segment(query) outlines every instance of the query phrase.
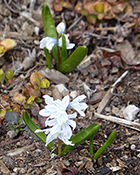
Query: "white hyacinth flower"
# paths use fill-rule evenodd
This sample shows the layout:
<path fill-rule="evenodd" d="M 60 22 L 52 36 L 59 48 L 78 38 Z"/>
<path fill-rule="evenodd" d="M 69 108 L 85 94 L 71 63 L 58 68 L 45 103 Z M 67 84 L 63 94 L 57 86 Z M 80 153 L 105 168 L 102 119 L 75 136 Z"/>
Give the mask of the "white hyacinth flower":
<path fill-rule="evenodd" d="M 87 104 L 83 102 L 84 103 L 78 103 L 80 102 L 87 97 L 85 95 L 81 95 L 81 96 L 76 97 L 73 101 L 69 103 L 69 106 L 75 109 L 81 116 L 85 116 L 85 113 L 81 110 L 83 110 L 87 109 L 88 105 Z"/>
<path fill-rule="evenodd" d="M 46 142 L 46 146 L 47 145 L 52 141 L 57 138 L 58 138 L 64 142 L 65 144 L 70 145 L 75 145 L 71 143 L 73 142 L 68 141 L 72 135 L 71 126 L 73 129 L 74 130 L 76 126 L 76 122 L 72 120 L 69 119 L 74 118 L 76 118 L 77 114 L 77 113 L 72 114 L 68 115 L 67 114 L 66 112 L 64 116 L 63 114 L 60 118 L 56 118 L 52 120 L 48 121 L 47 119 L 45 123 L 48 126 L 52 126 L 52 128 L 41 130 L 39 130 L 39 129 L 35 131 L 36 133 L 41 132 L 45 132 L 46 136 L 48 134 Z"/>
<path fill-rule="evenodd" d="M 57 26 L 56 28 L 57 32 L 57 33 L 61 35 L 65 30 L 65 24 L 62 22 L 60 22 Z"/>
<path fill-rule="evenodd" d="M 66 112 L 65 112 L 69 104 L 69 100 L 70 100 L 68 95 L 64 97 L 62 101 L 58 99 L 58 100 L 53 101 L 53 100 L 50 96 L 46 95 L 42 96 L 45 98 L 45 103 L 46 101 L 47 107 L 46 105 L 44 110 L 43 108 L 39 113 L 41 116 L 48 117 L 52 119 L 53 118 L 57 118 L 55 117 L 59 118 L 62 115 L 64 114 L 64 116 Z"/>
<path fill-rule="evenodd" d="M 57 44 L 61 49 L 62 47 L 62 38 L 61 36 L 57 42 L 57 39 L 56 38 L 50 37 L 47 37 L 43 38 L 40 42 L 40 47 L 42 50 L 45 46 L 48 50 L 52 50 L 52 48 Z M 68 39 L 68 35 L 64 34 L 66 42 L 66 47 L 68 50 L 73 48 L 75 45 L 74 43 L 70 43 L 70 40 Z"/>
<path fill-rule="evenodd" d="M 80 102 L 87 97 L 84 95 L 82 95 L 76 98 L 71 102 L 70 103 L 70 98 L 68 95 L 63 98 L 62 101 L 58 99 L 59 100 L 53 100 L 53 98 L 47 95 L 44 95 L 45 102 L 47 105 L 44 110 L 43 108 L 39 113 L 41 115 L 45 117 L 48 117 L 45 122 L 45 127 L 50 126 L 51 128 L 44 129 L 42 130 L 38 129 L 35 131 L 36 133 L 41 132 L 45 132 L 46 135 L 48 135 L 46 141 L 46 145 L 47 145 L 52 141 L 57 138 L 58 138 L 68 145 L 72 145 L 73 146 L 72 142 L 68 140 L 71 138 L 72 134 L 72 129 L 74 130 L 76 126 L 76 122 L 70 119 L 75 118 L 76 118 L 77 114 L 76 112 L 68 115 L 66 111 L 69 105 L 70 106 L 72 107 L 77 111 L 83 116 L 85 116 L 84 112 L 80 110 L 82 110 L 86 109 L 88 106 L 84 103 L 78 103 Z"/>
<path fill-rule="evenodd" d="M 47 37 L 43 38 L 40 42 L 40 47 L 42 50 L 45 46 L 48 50 L 52 50 L 52 49 L 57 43 L 57 39 L 52 37 Z"/>

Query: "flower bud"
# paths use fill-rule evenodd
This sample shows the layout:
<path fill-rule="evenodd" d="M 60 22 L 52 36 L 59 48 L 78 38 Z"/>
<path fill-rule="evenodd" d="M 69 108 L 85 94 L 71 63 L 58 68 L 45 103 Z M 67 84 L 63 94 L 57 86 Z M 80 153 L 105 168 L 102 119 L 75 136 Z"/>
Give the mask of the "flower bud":
<path fill-rule="evenodd" d="M 64 32 L 65 28 L 65 24 L 62 22 L 61 22 L 57 25 L 56 29 L 58 33 L 58 34 L 62 34 Z"/>

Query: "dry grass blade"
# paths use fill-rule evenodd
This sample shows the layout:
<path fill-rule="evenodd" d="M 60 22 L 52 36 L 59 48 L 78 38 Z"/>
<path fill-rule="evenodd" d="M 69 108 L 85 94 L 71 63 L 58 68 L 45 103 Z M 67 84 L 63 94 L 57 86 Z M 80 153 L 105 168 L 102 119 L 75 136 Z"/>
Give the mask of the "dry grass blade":
<path fill-rule="evenodd" d="M 127 120 L 112 116 L 106 116 L 101 114 L 95 113 L 94 113 L 96 117 L 111 121 L 112 122 L 125 126 L 131 128 L 135 130 L 140 131 L 140 129 L 139 128 L 135 128 L 135 126 L 138 127 L 140 127 L 140 123 L 132 122 Z"/>

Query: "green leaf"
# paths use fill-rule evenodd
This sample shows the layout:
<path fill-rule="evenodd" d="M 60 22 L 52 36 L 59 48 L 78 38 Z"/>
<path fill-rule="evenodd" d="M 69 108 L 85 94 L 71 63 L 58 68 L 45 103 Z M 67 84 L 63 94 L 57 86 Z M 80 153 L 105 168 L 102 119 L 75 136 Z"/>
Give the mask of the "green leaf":
<path fill-rule="evenodd" d="M 46 3 L 44 3 L 43 6 L 42 11 L 42 15 L 44 27 L 44 31 L 46 36 L 53 37 L 57 39 L 57 35 L 55 26 L 52 15 L 51 14 L 50 10 Z M 58 63 L 58 49 L 57 45 L 55 45 L 52 50 L 52 53 L 55 60 L 56 66 Z"/>
<path fill-rule="evenodd" d="M 0 70 L 0 85 L 2 85 L 4 81 L 5 77 L 5 74 L 2 68 Z"/>
<path fill-rule="evenodd" d="M 103 146 L 100 147 L 95 154 L 93 158 L 93 161 L 98 159 L 103 152 L 110 146 L 114 139 L 116 135 L 116 130 L 113 130 L 113 131 L 110 135 L 108 139 L 103 145 Z"/>
<path fill-rule="evenodd" d="M 41 82 L 40 87 L 43 88 L 48 88 L 50 86 L 50 82 L 46 79 L 43 79 Z"/>
<path fill-rule="evenodd" d="M 46 50 L 48 49 L 44 47 L 44 52 L 46 56 L 47 65 L 49 69 L 53 69 L 52 68 L 51 62 L 52 62 L 50 54 L 48 50 Z"/>
<path fill-rule="evenodd" d="M 94 135 L 90 137 L 90 154 L 93 155 L 93 143 Z"/>
<path fill-rule="evenodd" d="M 26 124 L 29 128 L 42 142 L 46 144 L 46 137 L 47 137 L 43 132 L 37 133 L 35 133 L 35 130 L 40 129 L 32 120 L 29 115 L 27 111 L 23 111 L 23 118 Z M 53 146 L 54 148 L 55 146 L 52 142 L 48 144 L 48 148 L 51 150 L 53 150 Z"/>
<path fill-rule="evenodd" d="M 63 62 L 59 68 L 59 71 L 63 73 L 63 74 L 67 74 L 68 73 L 76 67 L 83 59 L 87 53 L 87 47 L 85 46 L 79 46 L 70 56 L 67 60 Z"/>
<path fill-rule="evenodd" d="M 63 150 L 61 155 L 64 156 L 65 154 L 66 153 L 67 153 L 73 149 L 73 148 L 82 143 L 91 137 L 93 137 L 94 134 L 95 136 L 96 131 L 97 133 L 100 128 L 101 126 L 102 125 L 98 123 L 94 123 L 90 125 L 86 128 L 71 138 L 70 141 L 72 141 L 72 143 L 76 145 L 73 146 L 69 145 L 65 145 L 64 150 Z"/>
<path fill-rule="evenodd" d="M 65 36 L 62 32 L 62 44 L 61 57 L 61 65 L 67 58 L 67 52 L 66 43 Z"/>
<path fill-rule="evenodd" d="M 12 70 L 9 69 L 7 73 L 6 77 L 8 81 L 6 82 L 10 82 L 13 78 L 14 75 Z"/>
<path fill-rule="evenodd" d="M 20 117 L 17 121 L 18 125 L 22 123 L 25 125 L 25 123 L 23 119 L 23 117 Z"/>
<path fill-rule="evenodd" d="M 26 103 L 29 105 L 33 104 L 34 100 L 36 99 L 34 98 L 36 97 L 33 96 L 29 97 L 29 98 Z"/>

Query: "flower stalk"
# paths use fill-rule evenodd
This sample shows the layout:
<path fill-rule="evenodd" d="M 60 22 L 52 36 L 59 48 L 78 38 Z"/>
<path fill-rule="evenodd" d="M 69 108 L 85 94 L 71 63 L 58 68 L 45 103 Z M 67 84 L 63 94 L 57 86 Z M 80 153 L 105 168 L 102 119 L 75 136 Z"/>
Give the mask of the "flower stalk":
<path fill-rule="evenodd" d="M 62 142 L 58 137 L 58 155 L 61 155 L 62 151 Z"/>

